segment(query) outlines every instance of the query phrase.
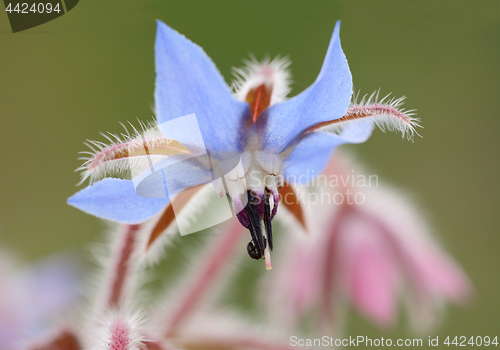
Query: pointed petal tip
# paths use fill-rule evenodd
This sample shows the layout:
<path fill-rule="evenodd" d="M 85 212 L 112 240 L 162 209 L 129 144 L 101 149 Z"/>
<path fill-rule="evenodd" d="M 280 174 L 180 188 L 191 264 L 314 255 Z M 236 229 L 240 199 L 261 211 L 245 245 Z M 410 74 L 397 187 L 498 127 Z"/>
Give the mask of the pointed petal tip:
<path fill-rule="evenodd" d="M 331 44 L 338 40 L 340 41 L 340 31 L 341 21 L 339 20 L 337 20 L 334 27 L 330 42 L 330 46 Z"/>
<path fill-rule="evenodd" d="M 337 20 L 335 25 L 334 28 L 334 33 L 338 32 L 337 33 L 340 31 L 341 21 L 342 20 Z"/>
<path fill-rule="evenodd" d="M 161 28 L 171 29 L 166 23 L 159 19 L 156 19 L 155 21 L 157 26 L 157 30 L 159 30 Z"/>
<path fill-rule="evenodd" d="M 299 94 L 286 101 L 270 106 L 257 122 L 257 127 L 262 130 L 260 137 L 263 141 L 263 148 L 268 151 L 280 153 L 300 138 L 310 127 L 319 123 L 341 118 L 347 110 L 350 104 L 353 90 L 352 83 L 352 77 L 347 60 L 340 43 L 339 31 L 340 25 L 340 20 L 335 26 L 321 69 L 314 83 Z M 290 118 L 291 114 L 295 118 Z"/>
<path fill-rule="evenodd" d="M 220 150 L 238 153 L 243 149 L 245 136 L 240 134 L 247 132 L 242 126 L 249 116 L 250 111 L 248 103 L 236 100 L 226 82 L 214 63 L 202 48 L 182 34 L 161 21 L 157 21 L 157 26 L 155 46 L 156 81 L 155 94 L 155 108 L 157 119 L 159 124 L 179 118 L 186 115 L 195 114 L 204 143 L 206 149 L 215 151 Z M 233 131 L 221 134 L 219 130 L 232 130 Z"/>

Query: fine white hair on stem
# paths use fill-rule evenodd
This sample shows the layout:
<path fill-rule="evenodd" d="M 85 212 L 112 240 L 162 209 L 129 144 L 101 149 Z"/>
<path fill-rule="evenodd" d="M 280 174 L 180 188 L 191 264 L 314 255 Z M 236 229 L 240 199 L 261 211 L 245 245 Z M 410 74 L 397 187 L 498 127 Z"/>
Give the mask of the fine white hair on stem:
<path fill-rule="evenodd" d="M 138 131 L 133 124 L 129 122 L 130 126 L 134 131 L 132 135 L 124 124 L 120 123 L 126 131 L 119 136 L 108 132 L 108 134 L 100 133 L 109 143 L 97 141 L 87 140 L 84 144 L 90 148 L 92 152 L 84 151 L 79 153 L 86 156 L 78 158 L 84 161 L 81 167 L 77 168 L 76 171 L 82 171 L 81 180 L 78 185 L 82 184 L 86 179 L 90 179 L 90 184 L 107 176 L 126 176 L 131 171 L 137 174 L 148 168 L 152 164 L 170 155 L 190 153 L 188 149 L 178 142 L 164 137 L 155 123 L 146 123 L 139 121 L 142 131 Z"/>
<path fill-rule="evenodd" d="M 139 263 L 138 251 L 139 247 L 139 237 L 143 232 L 141 225 L 119 225 L 110 223 L 109 233 L 107 243 L 94 246 L 92 250 L 94 261 L 98 268 L 87 285 L 89 297 L 86 316 L 81 325 L 85 349 L 122 349 L 131 350 L 143 348 L 143 313 L 136 305 L 141 298 L 140 288 L 144 283 L 147 276 L 143 267 Z M 121 340 L 115 345 L 112 341 Z"/>
<path fill-rule="evenodd" d="M 144 268 L 139 264 L 138 249 L 139 249 L 140 237 L 143 234 L 141 225 L 120 225 L 112 224 L 109 230 L 108 238 L 106 243 L 92 246 L 92 253 L 93 259 L 98 268 L 92 277 L 88 286 L 91 296 L 89 299 L 90 314 L 93 315 L 91 320 L 87 321 L 93 322 L 93 318 L 99 318 L 101 314 L 107 310 L 119 308 L 129 304 L 132 299 L 137 295 L 137 291 L 143 283 L 144 276 Z"/>
<path fill-rule="evenodd" d="M 359 102 L 356 101 L 358 96 L 357 94 L 353 100 L 345 115 L 338 119 L 318 124 L 310 130 L 328 132 L 339 134 L 348 127 L 372 127 L 376 126 L 384 132 L 385 130 L 401 132 L 403 139 L 406 135 L 407 140 L 413 140 L 414 134 L 421 136 L 417 133 L 416 128 L 421 128 L 420 119 L 413 117 L 415 114 L 415 110 L 406 110 L 401 107 L 405 101 L 405 96 L 398 98 L 393 97 L 389 94 L 379 100 L 379 90 L 369 96 L 365 95 Z"/>
<path fill-rule="evenodd" d="M 250 59 L 244 60 L 245 66 L 238 68 L 232 67 L 234 79 L 232 83 L 233 92 L 237 99 L 244 102 L 250 90 L 258 88 L 260 85 L 265 84 L 267 88 L 271 88 L 272 90 L 270 103 L 273 104 L 284 101 L 291 90 L 290 86 L 292 82 L 289 67 L 291 63 L 290 59 L 287 57 L 278 56 L 271 60 L 268 56 L 260 62 L 251 54 Z"/>

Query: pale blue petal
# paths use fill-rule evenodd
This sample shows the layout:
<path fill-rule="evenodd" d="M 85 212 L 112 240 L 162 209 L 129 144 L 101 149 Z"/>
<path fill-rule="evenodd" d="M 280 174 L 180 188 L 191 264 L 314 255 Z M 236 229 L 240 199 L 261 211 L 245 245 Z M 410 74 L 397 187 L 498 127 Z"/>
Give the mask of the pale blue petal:
<path fill-rule="evenodd" d="M 87 213 L 101 218 L 128 224 L 133 224 L 142 222 L 150 218 L 164 208 L 169 202 L 168 198 L 147 198 L 137 195 L 132 181 L 112 178 L 106 178 L 83 189 L 68 199 L 69 204 Z"/>
<path fill-rule="evenodd" d="M 176 118 L 195 113 L 207 151 L 220 151 L 241 152 L 245 144 L 246 121 L 251 120 L 250 111 L 248 103 L 238 101 L 232 96 L 228 86 L 212 61 L 200 47 L 160 21 L 157 21 L 157 32 L 155 48 L 156 74 L 156 83 L 155 100 L 158 123 L 162 123 Z"/>
<path fill-rule="evenodd" d="M 207 155 L 189 158 L 173 163 L 168 158 L 155 164 L 144 172 L 141 176 L 133 179 L 137 194 L 144 197 L 153 198 L 166 198 L 173 197 L 177 194 L 188 188 L 208 183 L 214 180 L 212 170 L 209 165 L 210 161 Z"/>
<path fill-rule="evenodd" d="M 371 135 L 376 125 L 371 120 L 367 119 L 360 119 L 358 120 L 346 122 L 346 124 L 339 135 L 346 143 L 351 143 L 356 144 L 365 142 Z"/>
<path fill-rule="evenodd" d="M 350 103 L 352 92 L 352 78 L 346 58 L 341 48 L 339 34 L 340 22 L 337 22 L 330 43 L 322 68 L 315 82 L 300 94 L 287 101 L 271 106 L 258 119 L 261 141 L 265 150 L 277 153 L 282 152 L 310 127 L 319 123 L 340 118 L 344 115 Z"/>
<path fill-rule="evenodd" d="M 315 177 L 321 174 L 333 152 L 336 147 L 346 142 L 336 135 L 322 132 L 313 132 L 304 136 L 296 146 L 289 156 L 284 161 L 284 165 L 285 179 L 290 183 L 304 185 L 308 183 Z"/>
<path fill-rule="evenodd" d="M 304 185 L 311 181 L 314 177 L 322 173 L 333 152 L 338 146 L 348 143 L 361 143 L 366 141 L 372 133 L 374 127 L 373 124 L 361 122 L 362 123 L 349 123 L 339 135 L 320 131 L 308 133 L 302 137 L 288 157 L 284 161 L 284 165 L 285 177 L 288 182 Z"/>

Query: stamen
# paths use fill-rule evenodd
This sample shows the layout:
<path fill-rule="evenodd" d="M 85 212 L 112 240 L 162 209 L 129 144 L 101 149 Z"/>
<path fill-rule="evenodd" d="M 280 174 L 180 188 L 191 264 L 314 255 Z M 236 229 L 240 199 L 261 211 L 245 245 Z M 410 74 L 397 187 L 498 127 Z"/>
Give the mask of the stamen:
<path fill-rule="evenodd" d="M 258 225 L 258 221 L 256 223 L 256 219 L 258 220 L 258 216 L 255 215 L 257 211 L 253 211 L 250 209 L 254 206 L 249 202 L 245 208 L 245 210 L 249 219 L 250 223 L 249 229 L 252 237 L 252 244 L 257 246 L 253 246 L 255 247 L 259 257 L 259 260 L 261 256 L 262 258 L 263 253 L 263 249 L 262 242 L 260 238 L 261 234 L 260 230 L 260 226 Z"/>
<path fill-rule="evenodd" d="M 271 269 L 270 253 L 273 249 L 273 244 L 272 227 L 271 223 L 272 217 L 271 204 L 270 197 L 273 195 L 270 190 L 266 188 L 264 194 L 261 196 L 257 196 L 253 191 L 247 191 L 248 202 L 244 209 L 245 218 L 250 224 L 246 227 L 249 229 L 252 239 L 247 245 L 247 251 L 250 257 L 257 260 L 264 258 L 266 263 L 266 269 Z"/>
<path fill-rule="evenodd" d="M 254 245 L 253 241 L 250 241 L 247 246 L 247 251 L 249 255 L 252 259 L 259 260 L 261 257 L 256 249 L 255 245 Z"/>
<path fill-rule="evenodd" d="M 259 247 L 259 252 L 261 256 L 262 257 L 264 250 L 264 245 L 263 238 L 262 229 L 260 225 L 260 216 L 258 211 L 257 206 L 259 203 L 259 199 L 253 192 L 249 191 L 248 194 L 249 198 L 248 205 L 252 213 L 252 215 L 250 218 L 254 225 L 257 238 L 257 242 Z"/>
<path fill-rule="evenodd" d="M 277 212 L 278 206 L 280 201 L 279 198 L 279 193 L 278 191 L 274 191 L 273 193 L 272 191 L 273 201 L 273 208 L 271 214 L 271 220 L 273 219 Z"/>
<path fill-rule="evenodd" d="M 265 228 L 269 242 L 269 247 L 272 252 L 273 249 L 273 238 L 272 233 L 271 214 L 269 198 L 269 194 L 266 190 L 266 192 L 264 196 L 264 222 Z"/>
<path fill-rule="evenodd" d="M 266 270 L 270 270 L 272 269 L 271 262 L 270 247 L 268 246 L 266 237 L 267 233 L 265 227 L 264 220 L 261 220 L 260 223 L 262 232 L 263 232 L 264 249 L 264 253 L 263 256 L 265 260 L 266 268 Z"/>

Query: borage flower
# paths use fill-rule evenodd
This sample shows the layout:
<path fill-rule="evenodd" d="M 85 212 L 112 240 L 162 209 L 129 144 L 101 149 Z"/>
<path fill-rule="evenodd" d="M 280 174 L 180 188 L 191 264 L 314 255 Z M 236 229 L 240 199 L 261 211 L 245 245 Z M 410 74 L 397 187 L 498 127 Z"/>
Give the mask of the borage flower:
<path fill-rule="evenodd" d="M 116 170 L 135 167 L 133 180 L 106 178 L 82 190 L 69 199 L 68 203 L 94 216 L 129 224 L 140 223 L 164 211 L 151 235 L 148 246 L 173 222 L 176 200 L 181 202 L 180 207 L 193 195 L 180 193 L 207 183 L 212 183 L 219 198 L 227 195 L 241 224 L 250 230 L 252 238 L 247 247 L 249 255 L 256 260 L 265 257 L 268 270 L 273 243 L 271 221 L 277 212 L 280 190 L 293 191 L 289 184 L 321 173 L 332 151 L 341 144 L 364 142 L 370 135 L 375 125 L 396 129 L 409 136 L 413 135 L 416 119 L 399 108 L 401 100 L 381 102 L 371 99 L 365 103 L 350 105 L 352 94 L 352 79 L 346 58 L 340 44 L 339 32 L 340 22 L 336 24 L 321 70 L 315 82 L 300 94 L 288 100 L 289 84 L 288 61 L 281 59 L 259 63 L 252 60 L 245 69 L 235 70 L 238 76 L 233 95 L 214 64 L 201 48 L 163 23 L 158 22 L 155 50 L 156 72 L 156 86 L 155 97 L 157 124 L 156 131 L 133 137 L 126 135 L 110 145 L 94 142 L 94 152 L 83 166 L 84 176 L 96 180 Z M 300 210 L 293 208 L 292 212 L 300 217 Z M 285 206 L 295 206 L 286 202 Z"/>
<path fill-rule="evenodd" d="M 473 289 L 467 276 L 457 262 L 438 244 L 416 208 L 397 192 L 385 186 L 378 187 L 378 180 L 369 186 L 368 176 L 359 174 L 358 167 L 347 159 L 336 155 L 321 178 L 303 191 L 304 198 L 311 194 L 311 201 L 302 200 L 306 220 L 314 229 L 314 233 L 308 236 L 298 234 L 292 235 L 278 258 L 279 266 L 274 272 L 273 278 L 267 278 L 261 288 L 263 301 L 270 316 L 277 319 L 280 325 L 288 323 L 298 324 L 305 319 L 316 322 L 312 328 L 320 332 L 330 330 L 333 323 L 340 328 L 346 307 L 349 303 L 368 319 L 383 327 L 395 325 L 398 314 L 398 303 L 401 299 L 408 307 L 410 319 L 417 330 L 428 330 L 435 326 L 441 315 L 441 308 L 445 302 L 463 303 L 470 297 Z"/>

